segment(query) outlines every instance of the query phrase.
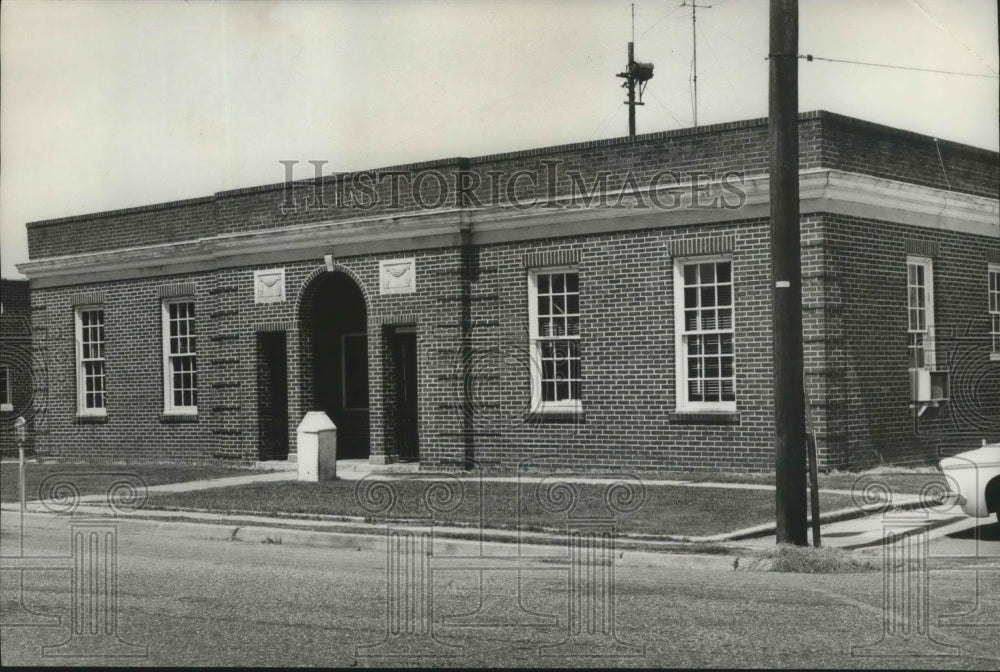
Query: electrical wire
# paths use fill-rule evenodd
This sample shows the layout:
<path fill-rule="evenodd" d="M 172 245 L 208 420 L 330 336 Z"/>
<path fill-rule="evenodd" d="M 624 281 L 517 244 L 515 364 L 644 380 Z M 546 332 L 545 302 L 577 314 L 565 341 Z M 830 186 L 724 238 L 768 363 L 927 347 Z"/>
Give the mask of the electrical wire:
<path fill-rule="evenodd" d="M 684 127 L 686 124 L 676 117 L 656 95 L 650 90 L 649 94 L 665 111 L 678 125 L 678 127 Z"/>
<path fill-rule="evenodd" d="M 803 55 L 800 54 L 796 57 L 810 61 L 824 61 L 834 63 L 841 63 L 904 70 L 961 76 L 965 76 L 998 79 L 1000 76 L 993 74 L 974 73 L 942 70 L 916 67 L 874 63 L 842 59 L 834 59 L 816 56 L 811 54 Z"/>

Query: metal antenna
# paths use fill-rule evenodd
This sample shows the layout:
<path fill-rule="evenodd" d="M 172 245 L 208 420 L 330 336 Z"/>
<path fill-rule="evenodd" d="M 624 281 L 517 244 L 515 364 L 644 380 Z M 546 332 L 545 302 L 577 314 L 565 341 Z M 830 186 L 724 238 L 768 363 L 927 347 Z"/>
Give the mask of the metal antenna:
<path fill-rule="evenodd" d="M 693 110 L 694 126 L 698 126 L 697 115 L 698 106 L 697 101 L 697 48 L 696 25 L 696 9 L 699 8 L 707 9 L 712 7 L 712 5 L 698 5 L 695 1 L 689 4 L 692 8 L 692 25 L 693 47 Z M 683 1 L 681 7 L 688 6 L 687 0 Z"/>

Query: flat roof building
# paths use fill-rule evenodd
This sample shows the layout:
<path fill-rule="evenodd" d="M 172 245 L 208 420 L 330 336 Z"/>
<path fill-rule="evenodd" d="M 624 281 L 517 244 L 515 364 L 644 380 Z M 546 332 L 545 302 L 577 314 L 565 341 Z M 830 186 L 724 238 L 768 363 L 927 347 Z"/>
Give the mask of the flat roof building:
<path fill-rule="evenodd" d="M 456 158 L 217 193 L 209 197 L 28 224 L 30 261 L 18 267 L 30 278 L 33 344 L 47 404 L 36 420 L 36 443 L 49 454 L 108 459 L 223 459 L 243 462 L 294 457 L 296 425 L 308 410 L 324 410 L 338 427 L 338 455 L 377 462 L 419 461 L 421 468 L 461 468 L 469 459 L 504 469 L 530 457 L 540 466 L 602 469 L 752 471 L 773 470 L 772 352 L 767 119 L 752 120 L 473 158 Z M 933 461 L 941 451 L 1000 439 L 1000 163 L 996 153 L 817 110 L 800 115 L 800 195 L 805 359 L 809 414 L 823 466 L 841 468 Z"/>

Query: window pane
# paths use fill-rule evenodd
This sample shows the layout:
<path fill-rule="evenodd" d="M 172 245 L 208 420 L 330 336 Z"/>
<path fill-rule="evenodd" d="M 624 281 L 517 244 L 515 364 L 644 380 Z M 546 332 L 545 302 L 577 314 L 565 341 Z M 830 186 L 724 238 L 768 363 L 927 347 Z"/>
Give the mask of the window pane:
<path fill-rule="evenodd" d="M 721 285 L 717 287 L 718 306 L 730 306 L 732 303 L 732 289 L 731 285 Z"/>
<path fill-rule="evenodd" d="M 561 315 L 565 313 L 565 297 L 561 295 L 557 295 L 552 297 L 552 313 L 555 315 Z"/>
<path fill-rule="evenodd" d="M 716 299 L 715 288 L 711 286 L 700 288 L 700 298 L 702 307 L 712 307 L 716 306 Z"/>
<path fill-rule="evenodd" d="M 542 388 L 542 397 L 543 401 L 556 401 L 555 393 L 556 394 L 554 381 L 543 381 Z"/>
<path fill-rule="evenodd" d="M 698 291 L 694 288 L 685 288 L 684 293 L 684 307 L 687 309 L 697 308 L 698 304 Z"/>
<path fill-rule="evenodd" d="M 564 401 L 570 399 L 569 395 L 569 391 L 570 387 L 568 382 L 564 381 L 558 381 L 556 384 L 556 401 Z"/>
<path fill-rule="evenodd" d="M 567 313 L 572 314 L 579 314 L 579 295 L 575 294 L 571 294 L 566 297 L 566 309 Z"/>
<path fill-rule="evenodd" d="M 551 314 L 550 296 L 539 296 L 537 300 L 538 308 L 538 313 L 539 317 Z"/>
<path fill-rule="evenodd" d="M 716 280 L 715 267 L 715 263 L 705 263 L 700 265 L 700 282 L 703 284 L 713 284 Z"/>

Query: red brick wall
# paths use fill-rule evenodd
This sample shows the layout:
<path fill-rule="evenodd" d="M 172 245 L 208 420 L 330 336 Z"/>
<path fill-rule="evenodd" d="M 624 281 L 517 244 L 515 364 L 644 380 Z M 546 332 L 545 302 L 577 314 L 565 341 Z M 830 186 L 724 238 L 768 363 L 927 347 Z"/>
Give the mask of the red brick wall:
<path fill-rule="evenodd" d="M 1000 362 L 990 361 L 987 310 L 987 249 L 1000 250 L 1000 241 L 964 234 L 910 227 L 873 220 L 828 215 L 823 217 L 823 253 L 828 257 L 826 343 L 829 360 L 827 376 L 831 445 L 837 447 L 829 457 L 831 465 L 856 468 L 886 463 L 924 463 L 935 460 L 940 450 L 977 447 L 982 439 L 1000 440 Z M 937 366 L 951 370 L 951 401 L 916 418 L 910 406 L 907 345 L 906 245 L 908 240 L 938 245 L 933 263 Z"/>
<path fill-rule="evenodd" d="M 475 255 L 470 304 L 471 351 L 461 350 L 462 258 L 459 248 L 417 253 L 417 294 L 378 295 L 378 257 L 337 258 L 336 269 L 349 271 L 363 289 L 369 303 L 369 356 L 373 453 L 393 452 L 388 425 L 391 366 L 385 325 L 415 323 L 418 329 L 421 459 L 428 466 L 455 466 L 468 456 L 507 468 L 532 455 L 539 465 L 647 469 L 766 470 L 771 468 L 771 361 L 768 227 L 765 220 L 486 246 Z M 104 424 L 81 424 L 75 421 L 71 294 L 94 287 L 41 290 L 32 293 L 43 327 L 35 335 L 48 365 L 49 395 L 42 439 L 46 450 L 93 458 L 156 457 L 258 459 L 259 386 L 256 331 L 282 329 L 288 333 L 290 445 L 294 446 L 294 425 L 311 406 L 312 367 L 305 307 L 297 304 L 309 278 L 326 271 L 320 264 L 285 264 L 288 301 L 275 304 L 253 304 L 253 268 L 230 269 L 203 276 L 106 284 L 108 419 Z M 1000 417 L 996 364 L 983 361 L 973 390 L 965 373 L 953 375 L 953 403 L 921 418 L 919 436 L 914 436 L 906 364 L 905 238 L 940 241 L 934 284 L 939 335 L 950 329 L 962 336 L 939 342 L 939 364 L 946 365 L 945 353 L 986 345 L 986 265 L 981 238 L 826 215 L 811 215 L 803 221 L 803 254 L 807 375 L 825 463 L 842 467 L 933 459 L 938 444 L 996 438 L 996 430 L 969 428 L 969 409 L 983 417 Z M 732 236 L 737 328 L 738 418 L 732 425 L 693 421 L 675 414 L 672 240 Z M 526 253 L 569 249 L 580 256 L 584 417 L 528 418 Z M 198 308 L 200 413 L 197 424 L 163 423 L 159 286 L 193 280 Z"/>
<path fill-rule="evenodd" d="M 367 300 L 372 454 L 393 454 L 390 427 L 393 382 L 387 332 L 393 325 L 416 324 L 419 357 L 421 457 L 424 465 L 453 467 L 470 457 L 507 468 L 532 455 L 541 466 L 748 471 L 773 469 L 768 222 L 760 219 L 733 222 L 379 255 L 336 258 L 333 268 L 356 281 Z M 259 400 L 267 379 L 259 377 L 257 331 L 287 332 L 290 446 L 299 420 L 313 405 L 309 282 L 327 269 L 320 258 L 286 264 L 286 302 L 254 304 L 252 266 L 189 275 L 35 290 L 31 293 L 37 380 L 48 396 L 38 430 L 39 447 L 56 454 L 117 459 L 162 457 L 251 461 L 259 458 Z M 995 425 L 976 425 L 1000 417 L 997 363 L 982 363 L 971 350 L 986 345 L 986 248 L 997 243 L 973 236 L 809 212 L 803 218 L 804 327 L 808 388 L 824 463 L 843 467 L 933 459 L 938 445 L 997 438 Z M 737 415 L 697 420 L 675 413 L 672 250 L 679 241 L 731 239 L 736 305 Z M 614 172 L 613 190 L 630 168 L 640 183 L 657 170 L 766 172 L 766 122 L 751 121 L 466 160 L 449 160 L 407 167 L 487 171 L 537 168 L 544 177 L 544 160 L 560 158 L 560 185 L 519 183 L 518 199 L 569 191 L 568 170 Z M 379 214 L 393 210 L 385 192 L 381 209 L 298 210 L 282 215 L 280 185 L 218 194 L 208 199 L 30 225 L 28 242 L 34 258 Z M 996 154 L 942 142 L 943 172 L 928 138 L 824 113 L 807 113 L 800 123 L 803 169 L 826 166 L 935 186 L 945 174 L 955 190 L 997 196 Z M 529 395 L 526 254 L 559 250 L 580 260 L 584 400 L 582 417 L 528 418 Z M 935 278 L 940 365 L 953 366 L 952 401 L 914 422 L 909 408 L 906 351 L 905 249 L 907 239 L 938 243 Z M 199 333 L 199 415 L 194 422 L 167 422 L 162 416 L 161 286 L 193 282 Z M 108 418 L 97 424 L 76 419 L 72 294 L 103 289 L 107 342 Z M 377 261 L 395 256 L 417 258 L 417 293 L 380 295 Z M 422 196 L 433 201 L 437 185 L 429 179 Z M 332 203 L 337 181 L 328 180 L 326 200 Z M 486 183 L 475 194 L 488 200 Z"/>
<path fill-rule="evenodd" d="M 378 296 L 376 257 L 337 259 L 338 268 L 350 270 L 368 294 L 373 447 L 376 453 L 392 448 L 386 425 L 387 373 L 391 371 L 384 329 L 386 324 L 418 323 L 421 456 L 426 465 L 453 466 L 469 456 L 510 467 L 529 454 L 542 457 L 540 464 L 578 466 L 584 463 L 609 467 L 761 470 L 769 468 L 769 407 L 770 349 L 767 280 L 766 221 L 728 225 L 593 236 L 580 240 L 492 246 L 479 250 L 471 296 L 473 403 L 464 400 L 462 353 L 458 339 L 461 327 L 461 256 L 458 250 L 432 250 L 417 255 L 418 294 Z M 107 284 L 105 305 L 108 363 L 108 422 L 84 425 L 75 422 L 71 294 L 90 287 L 35 291 L 46 325 L 37 343 L 48 352 L 50 399 L 43 440 L 47 451 L 91 457 L 230 457 L 247 461 L 257 458 L 257 325 L 279 322 L 288 325 L 292 427 L 309 407 L 311 376 L 306 326 L 297 321 L 296 296 L 316 264 L 286 265 L 289 300 L 279 304 L 253 304 L 251 268 L 226 270 L 211 277 L 183 278 L 197 283 L 200 413 L 197 424 L 161 422 L 162 400 L 159 287 L 181 278 Z M 737 358 L 739 370 L 739 424 L 719 425 L 684 422 L 673 416 L 673 322 L 670 241 L 682 237 L 715 237 L 734 236 L 734 272 L 737 279 Z M 580 261 L 585 416 L 581 419 L 531 419 L 526 417 L 530 391 L 526 365 L 527 311 L 525 252 L 557 249 L 579 249 Z"/>

